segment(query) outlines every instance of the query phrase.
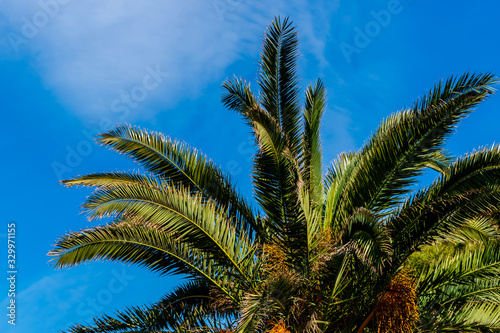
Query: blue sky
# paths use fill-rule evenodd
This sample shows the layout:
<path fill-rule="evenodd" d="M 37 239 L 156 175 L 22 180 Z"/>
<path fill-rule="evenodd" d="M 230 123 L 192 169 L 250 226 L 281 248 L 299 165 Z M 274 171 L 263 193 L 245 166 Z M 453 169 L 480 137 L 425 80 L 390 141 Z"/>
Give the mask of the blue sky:
<path fill-rule="evenodd" d="M 17 278 L 16 291 L 17 319 L 15 327 L 6 324 L 8 282 L 0 283 L 0 332 L 56 332 L 71 323 L 81 322 L 101 313 L 109 313 L 126 306 L 154 302 L 180 281 L 180 277 L 159 277 L 140 268 L 107 263 L 93 263 L 67 270 L 54 270 L 48 262 L 47 253 L 56 239 L 66 232 L 92 226 L 78 211 L 89 190 L 61 187 L 59 180 L 86 173 L 138 168 L 123 158 L 90 141 L 95 134 L 120 123 L 131 123 L 178 138 L 200 149 L 230 173 L 244 194 L 251 197 L 249 177 L 252 148 L 249 130 L 238 116 L 223 108 L 220 102 L 221 82 L 234 74 L 255 82 L 258 56 L 264 31 L 274 15 L 290 15 L 300 32 L 301 52 L 299 71 L 303 88 L 318 77 L 323 79 L 328 89 L 328 107 L 322 128 L 325 162 L 329 161 L 342 151 L 359 148 L 384 117 L 408 105 L 431 88 L 438 79 L 467 71 L 500 73 L 499 53 L 500 49 L 500 4 L 492 0 L 475 3 L 459 0 L 452 3 L 420 0 L 360 1 L 265 1 L 223 0 L 151 1 L 82 1 L 60 0 L 28 1 L 4 0 L 0 9 L 0 121 L 3 185 L 0 243 L 5 273 L 7 224 L 15 220 L 17 227 Z M 500 96 L 493 96 L 464 121 L 449 142 L 448 149 L 456 156 L 499 141 Z"/>

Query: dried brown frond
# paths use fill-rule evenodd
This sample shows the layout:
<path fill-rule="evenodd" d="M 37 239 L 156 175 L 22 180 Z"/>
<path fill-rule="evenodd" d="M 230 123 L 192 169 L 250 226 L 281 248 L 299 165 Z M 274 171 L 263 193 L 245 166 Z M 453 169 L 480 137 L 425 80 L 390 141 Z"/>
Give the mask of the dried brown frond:
<path fill-rule="evenodd" d="M 210 305 L 213 311 L 217 313 L 224 314 L 230 314 L 234 312 L 235 308 L 232 299 L 226 294 L 222 292 L 216 287 L 211 287 L 208 295 L 212 298 Z"/>

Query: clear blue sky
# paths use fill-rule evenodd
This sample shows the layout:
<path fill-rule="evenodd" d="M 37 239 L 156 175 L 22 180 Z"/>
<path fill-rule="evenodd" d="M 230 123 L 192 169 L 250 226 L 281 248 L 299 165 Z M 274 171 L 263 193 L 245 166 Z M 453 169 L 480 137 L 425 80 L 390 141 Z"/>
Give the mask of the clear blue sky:
<path fill-rule="evenodd" d="M 327 85 L 329 102 L 322 130 L 326 163 L 342 151 L 359 148 L 384 117 L 410 104 L 441 78 L 467 71 L 500 73 L 500 4 L 493 0 L 477 2 L 408 0 L 394 1 L 240 1 L 236 0 L 140 1 L 3 0 L 0 10 L 0 148 L 2 155 L 0 166 L 3 186 L 0 231 L 0 265 L 7 275 L 6 232 L 9 221 L 17 222 L 17 326 L 7 325 L 8 286 L 4 277 L 0 289 L 0 332 L 55 332 L 74 322 L 81 322 L 101 313 L 110 313 L 125 306 L 154 302 L 179 281 L 179 277 L 160 277 L 139 268 L 106 263 L 93 263 L 67 270 L 56 271 L 49 264 L 47 254 L 55 240 L 63 233 L 94 225 L 79 214 L 79 207 L 89 190 L 61 187 L 58 180 L 90 172 L 137 169 L 127 160 L 92 143 L 91 136 L 118 123 L 128 122 L 178 138 L 203 151 L 230 173 L 244 194 L 250 198 L 249 165 L 252 153 L 249 131 L 238 116 L 223 108 L 220 102 L 221 82 L 234 74 L 254 81 L 263 32 L 274 15 L 289 15 L 299 29 L 301 45 L 300 70 L 303 87 L 320 76 Z M 455 156 L 499 141 L 500 96 L 493 96 L 462 123 L 448 147 Z"/>

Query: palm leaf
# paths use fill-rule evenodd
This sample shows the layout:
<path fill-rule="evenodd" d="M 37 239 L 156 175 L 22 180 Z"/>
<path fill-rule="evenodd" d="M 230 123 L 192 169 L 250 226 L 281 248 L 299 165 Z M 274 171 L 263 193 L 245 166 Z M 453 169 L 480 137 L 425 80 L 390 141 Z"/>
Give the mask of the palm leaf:
<path fill-rule="evenodd" d="M 279 123 L 286 141 L 286 145 L 291 149 L 294 156 L 297 156 L 300 150 L 300 124 L 299 120 L 300 112 L 300 108 L 298 102 L 298 94 L 299 90 L 297 86 L 298 82 L 296 70 L 298 40 L 296 32 L 290 20 L 286 17 L 282 22 L 280 18 L 276 18 L 271 24 L 264 38 L 260 64 L 261 66 L 260 76 L 258 82 L 261 89 L 261 94 L 260 98 L 263 108 Z"/>
<path fill-rule="evenodd" d="M 235 230 L 225 218 L 226 214 L 222 212 L 211 202 L 202 203 L 202 198 L 198 195 L 191 195 L 187 189 L 181 187 L 175 188 L 171 185 L 159 184 L 152 180 L 147 186 L 132 184 L 116 184 L 111 187 L 97 189 L 86 201 L 84 208 L 91 218 L 99 218 L 111 216 L 118 218 L 126 218 L 133 217 L 168 233 L 180 240 L 211 254 L 211 258 L 221 263 L 223 262 L 235 268 L 250 281 L 249 277 L 252 264 L 254 247 L 250 238 L 242 231 Z"/>
<path fill-rule="evenodd" d="M 442 255 L 438 260 L 433 260 L 426 266 L 422 270 L 418 287 L 419 293 L 424 295 L 435 291 L 445 286 L 450 285 L 454 286 L 461 285 L 468 285 L 479 279 L 485 280 L 498 279 L 500 272 L 500 241 L 491 243 L 487 243 L 483 246 L 473 247 L 474 248 L 467 247 L 458 252 L 453 255 Z"/>
<path fill-rule="evenodd" d="M 210 160 L 206 156 L 182 143 L 176 142 L 158 133 L 144 131 L 136 127 L 125 125 L 99 135 L 98 142 L 112 149 L 133 159 L 147 170 L 162 179 L 169 180 L 173 183 L 182 185 L 200 193 L 205 198 L 210 199 L 227 212 L 228 219 L 232 219 L 237 227 L 249 233 L 259 232 L 261 228 L 255 221 L 252 209 L 234 188 L 229 178 Z M 66 184 L 71 184 L 71 181 L 65 181 Z"/>
<path fill-rule="evenodd" d="M 465 117 L 480 102 L 493 92 L 491 85 L 496 82 L 492 74 L 476 75 L 465 74 L 457 78 L 451 77 L 444 84 L 440 83 L 426 96 L 414 104 L 412 108 L 395 114 L 386 119 L 358 155 L 356 167 L 347 175 L 350 179 L 343 191 L 341 203 L 343 210 L 351 211 L 357 207 L 363 206 L 376 211 L 388 213 L 388 209 L 399 203 L 402 196 L 410 191 L 409 186 L 414 184 L 415 178 L 428 163 L 434 159 L 433 155 L 441 148 L 446 138 L 455 128 L 459 121 Z"/>
<path fill-rule="evenodd" d="M 103 260 L 120 261 L 124 263 L 137 264 L 162 274 L 181 274 L 205 280 L 218 288 L 229 297 L 234 299 L 234 295 L 228 288 L 226 279 L 235 273 L 219 265 L 204 252 L 177 240 L 170 235 L 157 229 L 140 225 L 129 225 L 121 223 L 89 229 L 78 232 L 72 232 L 65 235 L 58 240 L 54 249 L 49 252 L 55 267 L 61 268 L 74 266 L 88 261 Z"/>
<path fill-rule="evenodd" d="M 303 180 L 311 194 L 311 199 L 315 206 L 323 202 L 322 167 L 322 150 L 320 136 L 321 120 L 325 107 L 326 90 L 321 80 L 318 80 L 315 85 L 308 88 L 306 92 L 306 101 L 304 109 L 304 133 L 302 143 L 303 150 L 302 175 Z"/>
<path fill-rule="evenodd" d="M 498 211 L 498 206 L 500 202 L 500 150 L 498 146 L 491 149 L 484 149 L 458 159 L 445 170 L 442 176 L 427 188 L 420 191 L 404 203 L 398 212 L 389 219 L 388 226 L 393 236 L 394 256 L 400 260 L 405 260 L 410 253 L 422 245 L 449 234 L 453 234 L 454 230 L 462 228 L 467 221 L 487 214 L 492 214 Z"/>

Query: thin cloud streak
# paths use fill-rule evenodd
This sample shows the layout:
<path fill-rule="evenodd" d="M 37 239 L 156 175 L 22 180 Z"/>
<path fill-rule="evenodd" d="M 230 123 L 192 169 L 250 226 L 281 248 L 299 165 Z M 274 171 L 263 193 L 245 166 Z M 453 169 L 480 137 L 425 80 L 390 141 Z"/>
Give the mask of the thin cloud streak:
<path fill-rule="evenodd" d="M 301 38 L 310 53 L 314 54 L 323 66 L 327 65 L 321 31 L 328 31 L 327 14 L 322 22 L 314 21 L 314 12 L 337 10 L 338 3 L 310 5 L 307 9 L 299 0 L 292 4 L 278 1 L 271 6 L 259 7 L 250 2 L 198 1 L 169 2 L 149 1 L 136 2 L 132 1 L 65 1 L 50 10 L 31 4 L 9 0 L 4 12 L 11 24 L 3 29 L 3 34 L 12 37 L 14 33 L 24 39 L 22 43 L 15 43 L 22 56 L 27 57 L 40 76 L 47 89 L 51 91 L 62 105 L 86 120 L 97 121 L 105 117 L 117 118 L 118 107 L 126 105 L 130 111 L 125 120 L 146 119 L 160 110 L 173 108 L 180 100 L 198 98 L 208 84 L 223 79 L 225 69 L 236 60 L 248 54 L 257 54 L 260 44 L 259 36 L 272 17 L 279 14 L 292 16 L 301 32 Z M 149 68 L 158 68 L 164 75 L 164 79 L 158 87 L 144 95 L 136 92 L 137 98 L 127 103 L 126 96 L 134 92 L 134 87 L 142 84 Z M 31 23 L 38 32 L 28 39 L 23 33 Z M 37 28 L 41 22 L 36 13 L 46 11 L 49 22 Z M 11 39 L 9 43 L 0 44 L 5 53 L 15 54 Z M 284 8 L 297 8 L 297 13 L 283 12 Z"/>

